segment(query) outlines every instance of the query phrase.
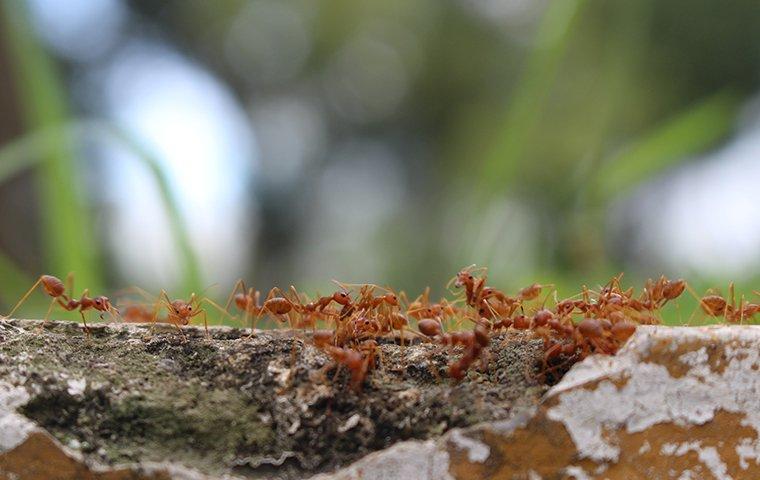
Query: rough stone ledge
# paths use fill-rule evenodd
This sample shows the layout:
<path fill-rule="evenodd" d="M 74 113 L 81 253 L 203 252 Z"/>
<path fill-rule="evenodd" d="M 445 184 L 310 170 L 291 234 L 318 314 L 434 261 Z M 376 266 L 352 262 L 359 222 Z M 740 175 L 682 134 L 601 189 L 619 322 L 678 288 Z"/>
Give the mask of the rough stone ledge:
<path fill-rule="evenodd" d="M 202 327 L 183 327 L 185 342 L 170 325 L 156 325 L 156 334 L 150 334 L 151 325 L 95 324 L 87 337 L 76 322 L 50 322 L 44 325 L 39 320 L 0 320 L 0 479 L 117 479 L 274 477 L 293 480 L 337 469 L 404 438 L 435 439 L 451 427 L 509 418 L 536 405 L 547 388 L 531 370 L 541 363 L 541 341 L 517 331 L 494 337 L 489 370 L 473 370 L 464 381 L 455 384 L 440 377 L 450 358 L 431 345 L 381 342 L 382 366 L 374 371 L 359 394 L 348 388 L 348 372 L 325 373 L 332 360 L 308 342 L 288 331 L 259 331 L 252 339 L 241 329 L 214 327 L 207 336 Z"/>
<path fill-rule="evenodd" d="M 94 466 L 85 461 L 81 453 L 65 446 L 32 421 L 16 412 L 17 408 L 28 401 L 29 395 L 25 388 L 0 380 L 0 480 L 13 480 L 41 479 L 50 480 L 240 480 L 235 476 L 210 477 L 194 470 L 169 462 L 143 462 L 139 464 L 127 464 L 115 467 L 105 466 Z M 145 325 L 121 325 L 115 326 L 93 325 L 94 334 L 106 328 L 116 328 L 133 333 L 146 332 L 149 327 Z M 51 327 L 79 330 L 78 323 L 51 323 Z M 0 330 L 19 328 L 3 321 Z M 70 390 L 79 388 L 76 381 L 71 381 Z M 159 330 L 167 330 L 167 326 L 159 326 Z"/>
<path fill-rule="evenodd" d="M 591 357 L 573 367 L 561 382 L 548 392 L 539 408 L 510 420 L 453 430 L 436 440 L 403 442 L 371 454 L 338 472 L 314 476 L 313 480 L 414 478 L 421 479 L 495 478 L 516 479 L 602 478 L 613 479 L 727 479 L 760 478 L 760 327 L 749 326 L 715 327 L 641 327 L 616 357 Z M 102 471 L 87 466 L 81 458 L 14 411 L 17 404 L 25 402 L 25 392 L 0 383 L 0 478 L 169 479 L 202 479 L 208 477 L 172 464 L 142 465 L 140 471 L 128 466 Z"/>
<path fill-rule="evenodd" d="M 428 479 L 565 479 L 741 479 L 760 479 L 760 326 L 664 327 L 641 327 L 616 357 L 591 357 L 573 367 L 560 383 L 548 392 L 533 415 L 524 415 L 510 421 L 478 425 L 468 429 L 451 431 L 436 441 L 402 443 L 373 454 L 334 474 L 315 477 L 321 480 L 409 478 Z"/>

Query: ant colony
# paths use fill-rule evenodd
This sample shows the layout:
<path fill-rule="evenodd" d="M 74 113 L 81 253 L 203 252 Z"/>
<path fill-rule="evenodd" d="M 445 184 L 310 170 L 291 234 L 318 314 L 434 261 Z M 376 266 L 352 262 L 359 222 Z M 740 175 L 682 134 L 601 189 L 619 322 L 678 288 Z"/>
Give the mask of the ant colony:
<path fill-rule="evenodd" d="M 660 309 L 687 291 L 696 297 L 704 314 L 733 323 L 749 322 L 760 310 L 760 306 L 741 299 L 737 305 L 731 284 L 728 299 L 714 293 L 698 298 L 684 280 L 671 280 L 665 277 L 647 281 L 639 294 L 621 286 L 622 274 L 612 278 L 607 284 L 595 290 L 585 287 L 575 296 L 560 300 L 553 285 L 532 284 L 511 295 L 487 284 L 487 269 L 470 266 L 459 271 L 446 286 L 452 297 L 432 301 L 429 288 L 411 301 L 404 292 L 372 284 L 350 284 L 335 282 L 337 289 L 330 295 L 310 298 L 292 286 L 286 291 L 273 287 L 262 300 L 261 291 L 250 288 L 241 280 L 235 284 L 225 305 L 221 306 L 206 297 L 193 294 L 187 299 L 171 299 L 163 289 L 157 298 L 140 289 L 133 289 L 146 299 L 145 303 L 130 302 L 116 308 L 106 296 L 90 296 L 88 289 L 75 298 L 71 274 L 65 282 L 53 276 L 42 275 L 4 318 L 12 317 L 39 286 L 51 299 L 42 327 L 56 307 L 80 313 L 87 338 L 91 335 L 86 316 L 91 311 L 98 312 L 102 320 L 107 313 L 112 321 L 151 323 L 151 335 L 158 321 L 173 325 L 183 340 L 188 341 L 182 328 L 196 318 L 202 319 L 208 337 L 207 305 L 219 311 L 228 321 L 238 322 L 251 333 L 244 340 L 255 336 L 260 320 L 269 319 L 299 335 L 333 360 L 333 365 L 349 370 L 351 388 L 360 390 L 366 379 L 382 362 L 382 343 L 396 343 L 403 347 L 412 343 L 425 343 L 450 357 L 445 374 L 455 382 L 464 379 L 471 368 L 489 369 L 489 348 L 495 348 L 493 338 L 511 331 L 523 331 L 541 341 L 543 346 L 542 375 L 550 374 L 592 354 L 614 355 L 639 326 L 661 323 Z"/>

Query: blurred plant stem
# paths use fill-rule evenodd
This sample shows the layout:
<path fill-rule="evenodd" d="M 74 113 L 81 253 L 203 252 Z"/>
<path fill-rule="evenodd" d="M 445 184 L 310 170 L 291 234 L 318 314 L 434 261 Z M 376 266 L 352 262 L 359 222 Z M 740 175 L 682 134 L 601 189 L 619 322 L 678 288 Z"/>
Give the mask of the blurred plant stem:
<path fill-rule="evenodd" d="M 482 171 L 482 182 L 489 192 L 502 191 L 513 181 L 520 161 L 525 151 L 528 138 L 536 126 L 546 98 L 552 88 L 574 24 L 587 0 L 562 0 L 548 3 L 540 24 L 523 72 L 512 94 L 501 126 L 496 131 L 498 136 L 494 143 L 487 151 Z"/>
<path fill-rule="evenodd" d="M 712 147 L 729 133 L 734 124 L 738 108 L 742 99 L 740 95 L 730 90 L 725 90 L 696 102 L 631 142 L 598 169 L 596 177 L 596 187 L 592 191 L 596 203 L 605 204 L 622 192 L 630 189 L 660 172 Z"/>
<path fill-rule="evenodd" d="M 198 292 L 202 290 L 203 284 L 197 257 L 191 245 L 188 232 L 179 209 L 179 204 L 172 191 L 165 173 L 160 162 L 152 152 L 134 136 L 125 129 L 103 121 L 93 120 L 68 121 L 65 125 L 35 131 L 0 148 L 0 183 L 26 168 L 34 166 L 43 166 L 42 154 L 54 146 L 60 137 L 65 137 L 80 143 L 86 139 L 113 139 L 131 153 L 150 173 L 160 194 L 178 252 L 178 257 L 182 266 L 182 287 L 185 292 Z M 0 268 L 3 263 L 0 257 Z"/>
<path fill-rule="evenodd" d="M 43 238 L 45 271 L 62 276 L 69 272 L 75 272 L 78 283 L 97 291 L 102 284 L 100 271 L 95 261 L 98 257 L 88 214 L 79 191 L 81 184 L 71 139 L 61 130 L 57 130 L 40 151 L 40 167 L 38 172 Z M 68 118 L 64 92 L 51 60 L 38 43 L 29 21 L 25 2 L 18 0 L 8 0 L 0 3 L 0 20 L 13 67 L 13 73 L 27 127 L 33 130 L 62 124 Z"/>

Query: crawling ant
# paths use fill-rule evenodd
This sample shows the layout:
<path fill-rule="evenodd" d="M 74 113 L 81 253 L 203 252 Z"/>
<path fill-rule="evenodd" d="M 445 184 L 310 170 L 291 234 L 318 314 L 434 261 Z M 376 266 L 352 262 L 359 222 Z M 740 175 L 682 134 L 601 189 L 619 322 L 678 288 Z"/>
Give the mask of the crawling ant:
<path fill-rule="evenodd" d="M 113 316 L 115 311 L 107 297 L 103 296 L 98 296 L 93 298 L 88 296 L 88 290 L 85 290 L 82 294 L 79 300 L 70 299 L 64 304 L 60 297 L 57 299 L 60 306 L 68 311 L 72 311 L 78 309 L 84 325 L 85 332 L 89 335 L 90 331 L 89 327 L 87 325 L 84 312 L 91 309 L 101 312 L 100 316 L 101 320 L 103 317 L 103 313 L 108 312 Z"/>
<path fill-rule="evenodd" d="M 474 270 L 475 264 L 460 270 L 455 277 L 451 280 L 447 286 L 447 289 L 454 281 L 454 287 L 459 288 L 464 287 L 467 305 L 472 306 L 476 306 L 481 295 L 482 290 L 485 286 L 487 269 L 483 267 Z M 478 278 L 473 275 L 473 272 L 483 272 L 483 278 Z"/>
<path fill-rule="evenodd" d="M 340 314 L 341 319 L 348 317 L 353 310 L 353 304 L 348 293 L 344 291 L 337 291 L 333 295 L 325 297 L 321 297 L 314 302 L 310 302 L 306 304 L 302 304 L 297 292 L 293 286 L 291 288 L 295 296 L 295 301 L 288 298 L 278 287 L 274 287 L 269 293 L 262 307 L 262 312 L 268 312 L 282 321 L 285 316 L 292 326 L 294 324 L 289 316 L 292 311 L 300 315 L 322 314 L 332 301 L 344 306 Z"/>
<path fill-rule="evenodd" d="M 251 318 L 251 336 L 255 329 L 256 320 L 260 317 L 263 312 L 263 308 L 260 304 L 260 292 L 253 288 L 247 289 L 243 280 L 239 279 L 235 284 L 225 305 L 224 310 L 229 311 L 230 304 L 234 302 L 237 308 L 244 312 L 243 324 L 244 329 L 249 316 Z"/>
<path fill-rule="evenodd" d="M 187 339 L 181 327 L 189 324 L 190 320 L 197 316 L 202 315 L 206 336 L 210 338 L 208 323 L 207 312 L 202 307 L 202 303 L 208 303 L 221 312 L 224 316 L 229 316 L 226 310 L 221 307 L 207 297 L 199 297 L 193 292 L 188 300 L 179 299 L 171 300 L 165 290 L 161 290 L 154 309 L 151 332 L 154 332 L 158 314 L 162 306 L 166 309 L 168 315 L 166 319 L 177 328 L 183 339 Z"/>
<path fill-rule="evenodd" d="M 313 342 L 316 347 L 327 353 L 339 368 L 343 366 L 347 367 L 351 376 L 350 386 L 356 391 L 360 391 L 363 383 L 369 371 L 375 368 L 376 364 L 375 359 L 379 353 L 379 349 L 375 340 L 368 340 L 359 344 L 357 348 L 339 347 L 332 344 L 336 340 L 330 331 L 318 331 L 313 334 Z"/>
<path fill-rule="evenodd" d="M 52 298 L 50 305 L 44 318 L 42 326 L 47 322 L 53 307 L 57 304 L 66 311 L 79 311 L 84 325 L 83 329 L 89 337 L 90 331 L 86 321 L 85 312 L 91 309 L 101 312 L 101 320 L 103 313 L 109 313 L 112 317 L 119 312 L 112 306 L 108 297 L 102 296 L 90 297 L 88 289 L 84 291 L 78 300 L 70 297 L 66 294 L 67 286 L 58 278 L 51 275 L 41 275 L 28 291 L 21 298 L 5 318 L 10 318 L 30 296 L 38 286 L 42 286 L 45 293 Z M 70 273 L 66 281 L 70 284 L 68 290 L 72 291 L 73 275 Z"/>
<path fill-rule="evenodd" d="M 457 361 L 450 364 L 448 370 L 448 375 L 456 381 L 462 380 L 470 367 L 482 354 L 484 350 L 490 343 L 490 337 L 486 329 L 481 325 L 476 325 L 473 332 L 460 332 L 459 336 L 454 338 L 455 341 L 464 346 L 465 349 L 461 358 Z"/>
<path fill-rule="evenodd" d="M 750 320 L 758 313 L 760 313 L 760 305 L 744 301 L 743 295 L 737 308 L 733 282 L 729 284 L 729 300 L 717 294 L 704 295 L 699 301 L 702 311 L 706 314 L 713 317 L 723 316 L 726 321 L 730 323 L 742 323 L 746 320 Z M 759 292 L 752 292 L 756 294 L 760 294 Z"/>
<path fill-rule="evenodd" d="M 127 323 L 150 323 L 153 319 L 153 309 L 143 304 L 128 304 L 128 305 L 121 307 L 121 311 L 120 315 L 123 321 Z"/>

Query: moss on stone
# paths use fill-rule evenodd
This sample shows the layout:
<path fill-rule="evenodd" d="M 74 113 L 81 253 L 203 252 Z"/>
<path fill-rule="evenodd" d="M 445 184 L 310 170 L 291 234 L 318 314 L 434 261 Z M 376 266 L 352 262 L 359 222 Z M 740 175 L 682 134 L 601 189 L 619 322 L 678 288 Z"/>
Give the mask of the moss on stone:
<path fill-rule="evenodd" d="M 251 339 L 239 329 L 215 328 L 208 340 L 201 329 L 185 328 L 186 342 L 176 331 L 163 327 L 153 334 L 143 325 L 94 325 L 89 340 L 76 323 L 50 322 L 41 331 L 39 322 L 14 320 L 0 323 L 0 379 L 26 387 L 33 397 L 21 411 L 44 427 L 65 444 L 82 451 L 90 462 L 112 464 L 127 462 L 172 460 L 208 473 L 232 472 L 242 476 L 272 475 L 294 478 L 338 467 L 401 440 L 432 438 L 451 428 L 508 418 L 518 411 L 534 405 L 546 389 L 536 374 L 542 355 L 541 343 L 520 332 L 494 338 L 489 351 L 489 367 L 483 372 L 473 369 L 464 381 L 456 384 L 445 377 L 446 365 L 459 354 L 426 343 L 403 347 L 389 341 L 381 343 L 382 357 L 379 368 L 369 376 L 360 393 L 349 389 L 347 372 L 333 368 L 329 358 L 304 340 L 305 335 L 277 331 L 261 332 Z"/>

